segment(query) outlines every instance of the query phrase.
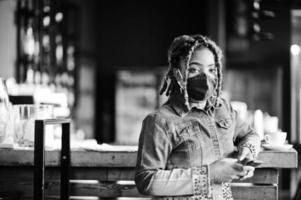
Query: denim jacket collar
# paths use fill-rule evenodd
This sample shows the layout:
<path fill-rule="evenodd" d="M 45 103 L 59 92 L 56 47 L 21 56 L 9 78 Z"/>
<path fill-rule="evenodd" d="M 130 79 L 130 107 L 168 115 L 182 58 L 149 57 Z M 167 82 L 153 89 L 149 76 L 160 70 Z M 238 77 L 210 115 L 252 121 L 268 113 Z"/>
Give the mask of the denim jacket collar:
<path fill-rule="evenodd" d="M 185 104 L 184 98 L 183 98 L 179 95 L 171 95 L 166 103 L 169 106 L 174 110 L 176 114 L 182 117 L 183 116 L 188 113 L 189 110 L 188 109 L 186 105 Z"/>
<path fill-rule="evenodd" d="M 168 100 L 167 103 L 176 113 L 178 115 L 182 117 L 183 116 L 189 112 L 189 110 L 185 104 L 184 98 L 180 95 L 171 95 Z M 210 114 L 212 114 L 216 108 L 216 107 L 214 104 L 214 100 L 213 98 L 209 98 L 206 103 L 204 110 L 205 111 Z M 218 102 L 217 106 L 218 108 L 221 104 L 221 101 L 218 97 Z"/>

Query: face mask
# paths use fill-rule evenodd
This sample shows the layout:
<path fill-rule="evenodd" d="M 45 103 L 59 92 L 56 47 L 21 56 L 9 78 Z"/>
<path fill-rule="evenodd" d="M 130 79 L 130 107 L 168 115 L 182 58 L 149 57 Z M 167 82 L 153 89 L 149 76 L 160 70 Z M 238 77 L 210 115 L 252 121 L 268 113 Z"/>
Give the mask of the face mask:
<path fill-rule="evenodd" d="M 187 79 L 187 90 L 189 97 L 197 101 L 206 100 L 214 94 L 214 90 L 216 86 L 216 80 L 214 79 L 208 78 L 206 74 L 204 73 L 202 73 L 198 75 Z"/>

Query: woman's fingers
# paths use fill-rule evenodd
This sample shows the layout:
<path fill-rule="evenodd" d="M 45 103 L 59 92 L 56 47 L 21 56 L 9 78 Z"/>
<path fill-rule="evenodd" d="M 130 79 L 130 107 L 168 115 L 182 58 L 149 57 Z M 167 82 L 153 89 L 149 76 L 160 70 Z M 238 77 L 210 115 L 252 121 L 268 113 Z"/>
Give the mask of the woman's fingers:
<path fill-rule="evenodd" d="M 255 172 L 250 172 L 245 176 L 241 177 L 240 180 L 243 180 L 253 177 L 254 173 Z"/>
<path fill-rule="evenodd" d="M 254 174 L 254 172 L 255 168 L 251 166 L 244 166 L 244 172 L 245 172 L 244 176 L 241 177 L 240 180 L 244 180 L 248 178 L 251 178 Z"/>
<path fill-rule="evenodd" d="M 243 161 L 247 156 L 249 152 L 249 149 L 244 147 L 245 148 L 240 148 L 239 150 L 238 159 L 239 161 Z"/>
<path fill-rule="evenodd" d="M 243 147 L 244 148 L 240 148 L 238 156 L 238 161 L 243 164 L 246 164 L 254 159 L 252 154 L 249 148 Z"/>
<path fill-rule="evenodd" d="M 242 164 L 238 163 L 234 163 L 232 166 L 232 168 L 240 172 L 242 172 L 244 170 L 244 166 Z"/>

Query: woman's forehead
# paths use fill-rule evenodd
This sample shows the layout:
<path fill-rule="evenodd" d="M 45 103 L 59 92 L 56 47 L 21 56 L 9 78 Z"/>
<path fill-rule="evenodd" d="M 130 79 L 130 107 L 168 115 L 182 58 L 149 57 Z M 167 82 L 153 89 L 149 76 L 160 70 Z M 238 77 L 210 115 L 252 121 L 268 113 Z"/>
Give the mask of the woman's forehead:
<path fill-rule="evenodd" d="M 213 53 L 207 48 L 199 48 L 201 49 L 196 49 L 193 53 L 190 60 L 190 63 L 194 62 L 206 65 L 210 65 L 215 63 L 215 61 Z"/>

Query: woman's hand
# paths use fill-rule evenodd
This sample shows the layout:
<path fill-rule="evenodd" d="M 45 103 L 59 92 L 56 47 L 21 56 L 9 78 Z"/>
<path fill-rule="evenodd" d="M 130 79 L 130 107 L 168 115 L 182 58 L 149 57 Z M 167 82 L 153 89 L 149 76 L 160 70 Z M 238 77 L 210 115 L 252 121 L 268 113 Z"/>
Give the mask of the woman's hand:
<path fill-rule="evenodd" d="M 254 158 L 249 148 L 245 147 L 240 147 L 239 150 L 237 159 L 239 159 L 237 160 L 243 164 L 245 164 L 249 162 L 254 160 Z"/>
<path fill-rule="evenodd" d="M 237 159 L 229 158 L 224 158 L 214 162 L 209 165 L 210 170 L 211 180 L 214 183 L 230 182 L 234 179 L 249 178 L 245 176 L 248 175 L 247 171 L 249 167 L 245 166 L 239 163 Z M 253 173 L 249 174 L 252 175 L 252 174 Z"/>

